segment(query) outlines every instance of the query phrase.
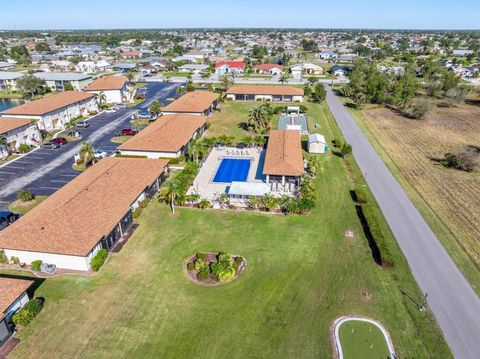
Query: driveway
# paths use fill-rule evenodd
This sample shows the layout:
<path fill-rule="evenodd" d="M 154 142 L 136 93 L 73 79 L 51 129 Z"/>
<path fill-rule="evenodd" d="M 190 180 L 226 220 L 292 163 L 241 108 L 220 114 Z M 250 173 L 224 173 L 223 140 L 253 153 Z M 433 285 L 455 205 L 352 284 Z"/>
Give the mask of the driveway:
<path fill-rule="evenodd" d="M 441 329 L 455 357 L 461 359 L 473 359 L 479 358 L 478 344 L 480 340 L 480 300 L 442 246 L 436 237 L 396 180 L 392 175 L 342 103 L 334 94 L 330 86 L 326 86 L 327 92 L 327 101 L 334 116 L 346 140 L 352 145 L 353 154 L 361 169 L 374 195 L 380 206 L 422 292 L 427 294 L 427 302 Z"/>
<path fill-rule="evenodd" d="M 175 98 L 178 84 L 168 83 L 148 83 L 147 100 L 137 106 L 121 110 L 114 113 L 102 113 L 89 120 L 90 127 L 83 129 L 79 129 L 82 135 L 82 140 L 68 143 L 59 149 L 53 150 L 36 149 L 19 159 L 0 168 L 0 209 L 5 209 L 11 201 L 15 200 L 19 190 L 26 188 L 36 195 L 50 195 L 81 173 L 71 169 L 73 158 L 79 151 L 82 142 L 87 141 L 95 147 L 100 148 L 108 152 L 114 152 L 119 145 L 110 141 L 114 134 L 115 130 L 130 126 L 131 115 L 139 109 L 147 109 L 152 102 L 157 99 L 167 105 L 167 98 Z"/>

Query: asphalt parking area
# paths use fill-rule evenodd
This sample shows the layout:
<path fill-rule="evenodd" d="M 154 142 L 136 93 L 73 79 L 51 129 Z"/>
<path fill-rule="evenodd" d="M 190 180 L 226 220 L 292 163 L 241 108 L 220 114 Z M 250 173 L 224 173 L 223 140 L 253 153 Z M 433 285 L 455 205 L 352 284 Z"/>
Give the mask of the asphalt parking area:
<path fill-rule="evenodd" d="M 37 149 L 14 161 L 0 168 L 0 209 L 5 209 L 11 201 L 15 200 L 19 190 L 27 189 L 36 195 L 50 195 L 70 181 L 81 173 L 72 169 L 73 157 L 78 152 L 82 142 L 89 142 L 96 148 L 101 149 L 109 153 L 114 153 L 119 144 L 111 142 L 115 130 L 130 126 L 131 115 L 138 110 L 147 108 L 156 98 L 165 104 L 169 104 L 168 98 L 175 98 L 177 89 L 180 84 L 170 83 L 148 83 L 147 99 L 142 103 L 134 107 L 120 110 L 114 113 L 102 113 L 88 120 L 90 126 L 86 128 L 78 128 L 83 138 L 79 141 L 71 142 L 56 149 L 49 150 L 43 149 Z"/>

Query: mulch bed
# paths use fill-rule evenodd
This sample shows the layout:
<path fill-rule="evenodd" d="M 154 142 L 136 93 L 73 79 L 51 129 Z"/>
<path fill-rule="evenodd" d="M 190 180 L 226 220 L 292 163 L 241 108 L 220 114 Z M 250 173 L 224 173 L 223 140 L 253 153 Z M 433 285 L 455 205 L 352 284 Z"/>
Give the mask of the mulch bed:
<path fill-rule="evenodd" d="M 20 341 L 21 340 L 13 336 L 11 336 L 0 348 L 0 359 L 2 359 L 7 358 L 7 357 L 19 343 Z"/>
<path fill-rule="evenodd" d="M 239 267 L 234 278 L 226 282 L 220 282 L 215 279 L 216 278 L 210 277 L 204 280 L 197 279 L 197 272 L 195 269 L 190 271 L 187 267 L 188 264 L 197 260 L 196 255 L 195 255 L 186 260 L 184 264 L 184 269 L 189 279 L 195 283 L 202 285 L 210 286 L 214 286 L 229 283 L 237 279 L 246 267 L 247 263 L 245 257 L 242 263 Z M 219 261 L 217 259 L 218 253 L 205 253 L 205 261 L 210 263 Z M 237 255 L 232 255 L 232 259 L 235 260 L 236 257 L 240 257 Z"/>

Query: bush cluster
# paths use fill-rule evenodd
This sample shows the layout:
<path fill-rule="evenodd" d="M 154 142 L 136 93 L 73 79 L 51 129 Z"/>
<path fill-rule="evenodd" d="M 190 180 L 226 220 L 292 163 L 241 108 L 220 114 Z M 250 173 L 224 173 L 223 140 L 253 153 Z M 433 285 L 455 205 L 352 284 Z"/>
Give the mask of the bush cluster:
<path fill-rule="evenodd" d="M 26 303 L 24 307 L 19 311 L 13 315 L 12 320 L 15 325 L 26 326 L 35 318 L 42 309 L 43 305 L 42 301 L 37 298 Z"/>
<path fill-rule="evenodd" d="M 8 258 L 4 251 L 5 250 L 0 250 L 0 264 L 8 264 L 9 262 Z"/>
<path fill-rule="evenodd" d="M 195 270 L 197 273 L 197 278 L 200 280 L 204 280 L 211 277 L 220 282 L 225 282 L 235 277 L 236 274 L 239 268 L 244 261 L 243 257 L 236 257 L 235 261 L 230 254 L 223 252 L 219 252 L 217 256 L 217 262 L 210 262 L 206 260 L 206 255 L 202 253 L 197 253 L 195 261 L 194 261 L 187 264 L 187 270 Z"/>
<path fill-rule="evenodd" d="M 43 263 L 43 261 L 41 260 L 36 260 L 32 262 L 31 263 L 31 269 L 36 271 L 40 271 L 41 270 L 41 266 Z"/>
<path fill-rule="evenodd" d="M 108 252 L 104 249 L 102 249 L 97 252 L 97 254 L 92 258 L 91 263 L 91 267 L 93 271 L 98 272 L 103 265 L 108 255 Z"/>

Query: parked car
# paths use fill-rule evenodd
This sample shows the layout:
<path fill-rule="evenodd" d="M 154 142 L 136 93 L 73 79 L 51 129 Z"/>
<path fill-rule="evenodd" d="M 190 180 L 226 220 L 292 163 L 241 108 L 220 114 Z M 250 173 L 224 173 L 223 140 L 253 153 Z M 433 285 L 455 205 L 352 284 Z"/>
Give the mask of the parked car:
<path fill-rule="evenodd" d="M 146 111 L 142 111 L 138 113 L 138 118 L 141 119 L 150 119 L 152 118 L 152 114 L 150 112 Z"/>
<path fill-rule="evenodd" d="M 130 128 L 123 128 L 121 132 L 122 136 L 132 136 L 137 134 L 139 132 L 134 130 L 133 130 Z"/>
<path fill-rule="evenodd" d="M 96 149 L 94 152 L 94 157 L 97 159 L 101 159 L 105 157 L 108 157 L 108 153 L 100 149 Z"/>
<path fill-rule="evenodd" d="M 20 216 L 19 214 L 16 214 L 9 211 L 0 211 L 0 230 L 2 230 L 6 228 L 9 225 L 17 220 Z"/>
<path fill-rule="evenodd" d="M 57 143 L 53 142 L 49 142 L 44 144 L 40 147 L 43 149 L 51 150 L 52 149 L 56 149 L 60 147 L 61 146 Z"/>
<path fill-rule="evenodd" d="M 105 113 L 115 113 L 116 111 L 116 109 L 114 108 L 107 108 L 105 111 Z"/>
<path fill-rule="evenodd" d="M 63 137 L 59 137 L 55 138 L 49 141 L 49 142 L 56 143 L 60 145 L 64 145 L 68 143 L 67 139 Z"/>
<path fill-rule="evenodd" d="M 78 128 L 88 128 L 90 125 L 88 121 L 78 121 L 80 122 L 76 122 L 78 123 L 76 124 Z"/>

